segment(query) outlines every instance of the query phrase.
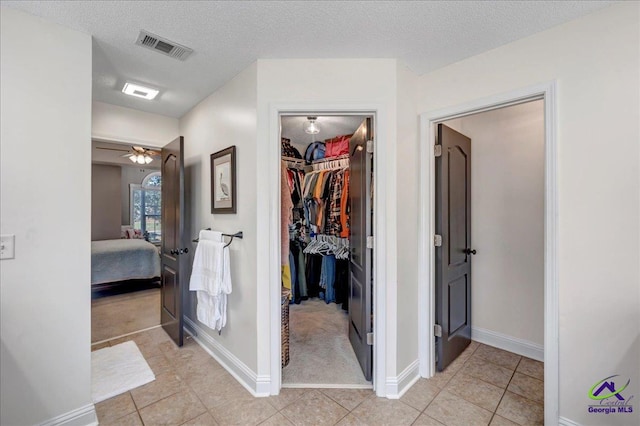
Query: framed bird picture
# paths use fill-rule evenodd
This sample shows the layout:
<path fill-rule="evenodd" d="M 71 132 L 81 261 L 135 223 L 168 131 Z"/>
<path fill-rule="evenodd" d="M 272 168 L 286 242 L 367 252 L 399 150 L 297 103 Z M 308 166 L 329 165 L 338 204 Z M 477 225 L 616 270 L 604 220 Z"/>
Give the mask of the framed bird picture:
<path fill-rule="evenodd" d="M 235 145 L 210 155 L 211 167 L 211 186 L 212 214 L 235 214 L 237 206 L 236 196 L 236 163 L 235 159 L 236 149 Z"/>

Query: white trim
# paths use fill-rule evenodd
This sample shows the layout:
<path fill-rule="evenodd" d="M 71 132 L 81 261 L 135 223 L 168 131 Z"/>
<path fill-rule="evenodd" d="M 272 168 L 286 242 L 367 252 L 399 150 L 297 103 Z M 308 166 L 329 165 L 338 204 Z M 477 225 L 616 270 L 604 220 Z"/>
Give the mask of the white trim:
<path fill-rule="evenodd" d="M 390 399 L 399 399 L 420 379 L 419 368 L 420 364 L 419 359 L 416 359 L 397 376 L 387 378 L 386 387 L 386 396 Z"/>
<path fill-rule="evenodd" d="M 561 418 L 560 416 L 558 425 L 561 426 L 582 426 L 581 424 L 573 421 L 569 419 L 562 417 Z"/>
<path fill-rule="evenodd" d="M 393 307 L 396 302 L 395 292 L 386 293 L 387 287 L 395 286 L 395 277 L 387 277 L 387 239 L 395 239 L 394 233 L 387 230 L 387 194 L 386 187 L 390 179 L 395 177 L 395 155 L 387 140 L 389 130 L 387 125 L 388 113 L 384 104 L 374 103 L 355 104 L 345 103 L 270 103 L 269 122 L 269 140 L 267 154 L 269 194 L 280 194 L 280 159 L 281 151 L 280 128 L 280 115 L 293 114 L 303 115 L 313 113 L 340 115 L 366 115 L 374 117 L 374 153 L 374 171 L 375 175 L 374 196 L 374 222 L 373 227 L 374 237 L 373 270 L 374 289 L 373 296 L 374 312 L 373 387 L 378 397 L 385 397 L 385 385 L 387 353 L 395 353 L 395 348 L 387 348 L 386 334 L 388 329 L 395 330 L 396 318 L 387 318 L 387 306 Z M 271 395 L 277 395 L 282 385 L 281 376 L 281 331 L 280 306 L 281 284 L 280 253 L 280 208 L 279 197 L 271 196 L 268 213 L 269 261 L 269 302 Z M 394 203 L 392 210 L 396 211 Z"/>
<path fill-rule="evenodd" d="M 282 388 L 303 389 L 321 388 L 328 389 L 371 389 L 374 387 L 370 384 L 325 384 L 303 383 L 297 383 L 295 384 L 282 384 Z"/>
<path fill-rule="evenodd" d="M 544 361 L 544 346 L 528 341 L 485 329 L 472 326 L 471 336 L 474 341 L 508 351 L 523 356 L 540 361 Z"/>
<path fill-rule="evenodd" d="M 56 426 L 60 425 L 71 426 L 91 426 L 98 425 L 98 419 L 94 404 L 91 403 L 84 406 L 61 415 L 57 416 L 42 423 L 40 423 L 40 426 Z"/>
<path fill-rule="evenodd" d="M 127 137 L 123 137 L 122 135 L 118 135 L 100 134 L 92 133 L 91 137 L 92 141 L 105 142 L 109 143 L 113 143 L 125 145 L 141 145 L 144 147 L 162 148 L 166 142 L 152 141 Z"/>
<path fill-rule="evenodd" d="M 270 392 L 269 386 L 270 380 L 268 376 L 259 376 L 238 358 L 204 331 L 205 330 L 189 318 L 184 316 L 185 328 L 192 336 L 195 341 L 234 377 L 243 386 L 255 397 L 264 397 L 269 396 Z"/>
<path fill-rule="evenodd" d="M 545 270 L 544 291 L 545 295 L 544 346 L 545 377 L 544 388 L 545 425 L 558 425 L 559 413 L 559 320 L 558 245 L 558 236 L 557 125 L 557 112 L 556 81 L 546 83 L 524 88 L 436 111 L 420 114 L 420 198 L 419 202 L 420 218 L 418 231 L 419 239 L 418 304 L 420 373 L 422 377 L 432 377 L 435 372 L 435 339 L 433 335 L 434 324 L 435 300 L 434 251 L 431 244 L 435 228 L 435 221 L 433 213 L 435 204 L 435 161 L 433 153 L 433 147 L 435 140 L 435 127 L 437 123 L 450 119 L 543 98 L 545 107 L 545 250 L 544 256 Z"/>

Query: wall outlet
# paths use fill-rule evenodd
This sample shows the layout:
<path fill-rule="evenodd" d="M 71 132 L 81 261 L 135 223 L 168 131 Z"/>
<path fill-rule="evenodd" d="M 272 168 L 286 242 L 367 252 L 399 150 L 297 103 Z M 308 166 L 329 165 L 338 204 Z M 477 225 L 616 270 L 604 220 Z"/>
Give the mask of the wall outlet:
<path fill-rule="evenodd" d="M 15 235 L 11 234 L 7 234 L 5 235 L 0 235 L 0 259 L 4 260 L 5 259 L 13 259 L 15 256 Z"/>

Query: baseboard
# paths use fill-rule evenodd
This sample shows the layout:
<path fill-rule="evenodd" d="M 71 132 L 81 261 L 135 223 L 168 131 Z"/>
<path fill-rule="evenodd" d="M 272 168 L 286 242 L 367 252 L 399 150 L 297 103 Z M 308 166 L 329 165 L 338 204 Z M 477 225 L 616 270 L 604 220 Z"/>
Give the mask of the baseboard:
<path fill-rule="evenodd" d="M 94 404 L 89 404 L 84 406 L 48 420 L 40 424 L 40 426 L 57 426 L 61 425 L 68 426 L 93 426 L 98 425 L 97 413 L 96 413 Z"/>
<path fill-rule="evenodd" d="M 386 391 L 386 397 L 390 399 L 398 399 L 403 396 L 406 391 L 420 378 L 419 371 L 419 360 L 415 360 L 408 366 L 396 377 L 387 378 L 385 389 Z"/>
<path fill-rule="evenodd" d="M 373 389 L 373 386 L 370 384 L 353 384 L 355 385 L 347 384 L 321 384 L 305 383 L 287 384 L 283 383 L 281 387 L 284 388 L 288 388 L 297 389 L 301 388 L 306 389 L 316 388 L 331 389 Z"/>
<path fill-rule="evenodd" d="M 270 378 L 267 374 L 259 376 L 238 358 L 208 334 L 198 325 L 190 319 L 185 316 L 185 329 L 192 335 L 194 340 L 231 374 L 231 375 L 255 397 L 265 397 L 270 395 Z"/>
<path fill-rule="evenodd" d="M 582 425 L 578 423 L 566 418 L 560 417 L 559 420 L 558 425 L 561 426 L 582 426 Z"/>
<path fill-rule="evenodd" d="M 481 343 L 518 354 L 539 361 L 544 361 L 544 347 L 541 345 L 521 339 L 512 337 L 504 334 L 476 327 L 472 327 L 471 338 L 480 343 Z"/>

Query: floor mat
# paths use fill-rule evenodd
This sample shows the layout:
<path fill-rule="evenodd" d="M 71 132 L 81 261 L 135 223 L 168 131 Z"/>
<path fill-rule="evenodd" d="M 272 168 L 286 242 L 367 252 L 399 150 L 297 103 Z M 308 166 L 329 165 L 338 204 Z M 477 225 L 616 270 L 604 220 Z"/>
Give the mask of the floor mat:
<path fill-rule="evenodd" d="M 94 404 L 103 401 L 155 380 L 155 376 L 134 341 L 127 342 L 92 352 L 92 397 Z"/>

